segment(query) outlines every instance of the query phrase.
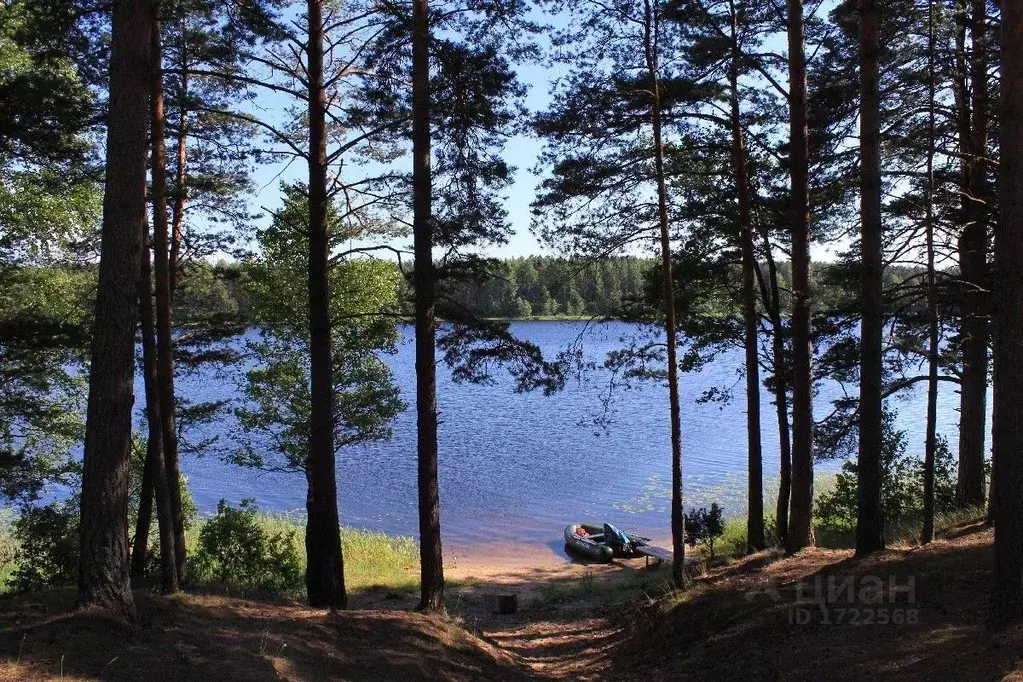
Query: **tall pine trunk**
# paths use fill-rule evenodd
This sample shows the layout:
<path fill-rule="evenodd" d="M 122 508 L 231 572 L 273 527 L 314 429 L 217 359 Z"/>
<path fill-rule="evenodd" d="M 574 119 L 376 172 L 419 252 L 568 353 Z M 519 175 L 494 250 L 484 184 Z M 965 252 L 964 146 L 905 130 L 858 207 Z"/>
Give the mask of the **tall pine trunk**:
<path fill-rule="evenodd" d="M 961 507 L 979 506 L 984 504 L 984 474 L 987 398 L 989 327 L 987 307 L 988 268 L 987 253 L 989 248 L 987 195 L 985 161 L 988 140 L 986 50 L 986 0 L 971 0 L 970 35 L 971 39 L 969 124 L 961 132 L 961 146 L 967 152 L 964 165 L 966 189 L 963 197 L 964 227 L 959 242 L 961 276 L 964 282 L 962 369 L 959 452 L 960 467 L 957 489 L 957 505 Z"/>
<path fill-rule="evenodd" d="M 792 309 L 792 373 L 791 378 L 793 397 L 791 469 L 791 488 L 789 528 L 786 540 L 786 551 L 792 553 L 812 544 L 813 465 L 812 354 L 810 291 L 808 156 L 807 94 L 804 39 L 803 0 L 787 0 L 789 67 L 791 215 Z"/>
<path fill-rule="evenodd" d="M 155 373 L 155 357 L 148 357 L 145 350 L 146 342 L 145 314 L 143 313 L 142 329 L 144 377 L 147 384 L 145 388 L 146 399 L 147 443 L 139 494 L 139 502 L 135 529 L 130 558 L 130 575 L 133 586 L 140 586 L 144 581 L 148 559 L 148 542 L 152 524 L 154 500 L 154 472 L 153 468 L 158 460 L 162 463 L 162 444 L 159 433 L 159 424 L 158 411 L 153 412 L 155 404 L 150 402 L 150 391 L 155 396 L 155 384 L 152 388 L 148 385 L 150 369 Z M 140 309 L 144 304 L 142 300 L 143 293 L 140 280 Z M 151 335 L 152 350 L 155 354 L 155 339 Z M 155 415 L 156 430 L 152 429 Z M 155 321 L 151 333 L 155 335 Z"/>
<path fill-rule="evenodd" d="M 764 244 L 764 256 L 767 264 L 768 278 L 763 295 L 772 327 L 772 357 L 776 415 L 779 437 L 779 486 L 776 508 L 775 528 L 779 543 L 785 547 L 788 529 L 788 515 L 791 487 L 791 439 L 788 409 L 788 401 L 787 360 L 785 350 L 784 328 L 777 266 L 773 257 L 770 236 L 766 227 L 761 226 L 760 231 Z"/>
<path fill-rule="evenodd" d="M 658 221 L 662 269 L 669 396 L 672 476 L 671 520 L 673 557 L 672 578 L 676 587 L 683 587 L 685 580 L 684 560 L 685 556 L 685 545 L 682 491 L 682 472 L 681 421 L 677 353 L 677 332 L 674 299 L 673 264 L 671 257 L 662 133 L 662 118 L 659 77 L 658 72 L 657 16 L 650 0 L 644 0 L 644 43 L 646 66 L 650 83 L 651 113 L 658 206 Z"/>
<path fill-rule="evenodd" d="M 157 394 L 155 320 L 149 247 L 149 227 L 144 223 L 142 232 L 139 287 L 139 297 L 147 426 L 147 450 L 131 566 L 132 579 L 138 583 L 144 578 L 147 560 L 154 494 L 155 496 L 160 546 L 161 590 L 166 594 L 178 591 L 176 558 L 173 522 L 162 447 L 161 424 Z"/>
<path fill-rule="evenodd" d="M 927 404 L 925 433 L 924 484 L 924 521 L 921 536 L 921 543 L 926 544 L 934 540 L 935 500 L 934 482 L 937 441 L 937 412 L 939 345 L 939 325 L 935 254 L 934 225 L 934 157 L 936 141 L 936 122 L 935 99 L 936 94 L 934 5 L 933 0 L 929 0 L 928 7 L 928 145 L 926 162 L 925 217 L 927 264 L 928 371 Z"/>
<path fill-rule="evenodd" d="M 432 254 L 433 240 L 430 118 L 429 0 L 414 0 L 412 9 L 413 172 L 413 208 L 417 407 L 418 498 L 419 510 L 421 569 L 421 597 L 419 608 L 426 611 L 439 611 L 444 609 L 444 584 L 438 470 L 438 428 L 436 382 L 436 313 L 435 274 Z"/>
<path fill-rule="evenodd" d="M 994 561 L 995 576 L 990 606 L 991 625 L 997 629 L 1023 620 L 1023 427 L 1023 346 L 1019 343 L 1023 335 L 1023 41 L 1023 2 L 1002 2 L 1001 126 L 1000 161 L 1001 212 L 995 243 L 996 322 L 994 326 L 994 355 L 997 379 L 995 386 L 994 473 L 995 518 Z"/>
<path fill-rule="evenodd" d="M 175 418 L 175 403 L 172 316 L 169 257 L 169 232 L 167 215 L 166 172 L 167 159 L 165 137 L 164 96 L 160 31 L 156 15 L 158 4 L 154 4 L 153 34 L 150 43 L 152 67 L 154 74 L 149 84 L 152 151 L 152 200 L 153 206 L 157 349 L 157 392 L 161 425 L 161 438 L 174 528 L 176 560 L 179 584 L 187 583 L 186 555 L 179 452 Z"/>
<path fill-rule="evenodd" d="M 882 481 L 882 341 L 883 319 L 882 276 L 882 214 L 880 154 L 879 12 L 876 0 L 861 0 L 859 35 L 860 89 L 861 298 L 862 312 L 860 355 L 859 441 L 857 473 L 858 491 L 858 509 L 855 539 L 856 555 L 862 556 L 884 548 L 881 493 Z"/>
<path fill-rule="evenodd" d="M 334 430 L 334 397 L 329 283 L 328 274 L 330 253 L 328 216 L 327 167 L 326 90 L 324 86 L 323 0 L 309 0 L 307 6 L 308 35 L 307 56 L 307 73 L 309 84 L 309 252 L 308 269 L 310 345 L 311 412 L 309 445 L 306 544 L 307 563 L 306 576 L 307 594 L 310 605 L 320 607 L 345 608 L 346 602 L 337 497 Z"/>
<path fill-rule="evenodd" d="M 757 331 L 758 321 L 756 306 L 755 271 L 757 265 L 754 247 L 749 174 L 742 126 L 739 95 L 739 75 L 741 55 L 738 42 L 737 18 L 733 1 L 730 5 L 732 51 L 729 75 L 730 83 L 731 154 L 737 192 L 742 260 L 742 298 L 744 326 L 746 385 L 748 470 L 747 511 L 747 543 L 749 551 L 763 550 L 766 545 L 764 522 L 762 445 L 761 438 L 760 387 Z"/>
<path fill-rule="evenodd" d="M 171 211 L 171 232 L 170 265 L 171 272 L 170 289 L 172 301 L 181 276 L 181 250 L 183 242 L 183 231 L 185 208 L 188 196 L 187 179 L 187 144 L 189 120 L 188 99 L 189 76 L 185 33 L 183 29 L 182 38 L 180 68 L 180 85 L 181 93 L 178 105 L 178 127 L 176 139 L 175 193 Z M 185 21 L 182 17 L 183 26 Z"/>
<path fill-rule="evenodd" d="M 187 133 L 179 133 L 177 143 L 177 161 L 175 175 L 175 194 L 171 212 L 171 240 L 170 259 L 171 277 L 170 286 L 172 301 L 182 276 L 181 267 L 181 252 L 183 241 L 183 231 L 185 207 L 187 199 Z M 186 111 L 182 110 L 179 120 L 179 125 L 183 126 L 187 125 Z M 182 80 L 186 78 L 188 74 L 182 74 Z"/>
<path fill-rule="evenodd" d="M 122 618 L 134 618 L 135 610 L 129 574 L 129 543 L 127 525 L 129 462 L 131 444 L 135 346 L 141 230 L 145 217 L 150 20 L 150 3 L 145 0 L 117 0 L 113 3 L 105 182 L 100 258 L 91 359 L 82 480 L 79 567 L 77 607 L 96 608 Z"/>

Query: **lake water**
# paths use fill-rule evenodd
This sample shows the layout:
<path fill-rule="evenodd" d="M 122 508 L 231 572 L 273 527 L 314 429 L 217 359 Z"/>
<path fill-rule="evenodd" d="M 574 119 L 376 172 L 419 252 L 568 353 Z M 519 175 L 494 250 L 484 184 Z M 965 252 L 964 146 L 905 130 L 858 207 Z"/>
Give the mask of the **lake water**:
<path fill-rule="evenodd" d="M 615 393 L 608 423 L 596 426 L 593 420 L 603 414 L 609 374 L 596 370 L 552 397 L 514 393 L 509 378 L 496 372 L 494 385 L 455 384 L 440 364 L 438 384 L 442 526 L 446 545 L 458 551 L 496 541 L 541 543 L 555 548 L 565 524 L 577 520 L 606 521 L 659 539 L 669 536 L 670 445 L 666 387 L 653 382 Z M 702 506 L 718 500 L 730 516 L 744 513 L 746 466 L 745 400 L 742 351 L 738 349 L 719 356 L 699 372 L 681 375 L 685 504 Z M 407 535 L 417 535 L 416 454 L 414 400 L 414 353 L 410 329 L 405 327 L 398 354 L 388 358 L 409 409 L 395 421 L 393 440 L 351 447 L 340 452 L 337 466 L 340 514 L 345 525 Z M 212 512 L 221 498 L 233 503 L 253 497 L 264 510 L 303 513 L 306 482 L 301 474 L 263 473 L 224 463 L 219 457 L 186 455 L 181 463 L 201 512 Z M 627 324 L 589 325 L 577 322 L 515 322 L 512 330 L 552 354 L 580 340 L 585 357 L 601 364 L 608 350 L 621 347 L 620 337 L 637 329 Z M 180 394 L 194 400 L 230 399 L 238 395 L 231 376 L 212 374 L 184 377 L 177 383 Z M 768 492 L 767 509 L 773 509 L 771 480 L 777 477 L 778 445 L 774 407 L 766 390 L 762 392 L 763 449 Z M 897 402 L 898 426 L 908 432 L 911 453 L 922 451 L 925 403 L 922 387 L 909 400 Z M 943 385 L 939 403 L 939 428 L 953 443 L 957 436 L 957 394 Z M 728 405 L 695 403 L 702 391 L 715 386 L 733 388 L 734 400 Z M 227 418 L 197 430 L 191 438 L 218 436 L 227 447 L 233 419 Z M 824 413 L 838 387 L 825 385 L 816 401 L 818 416 Z M 838 463 L 826 462 L 817 467 L 834 470 Z"/>

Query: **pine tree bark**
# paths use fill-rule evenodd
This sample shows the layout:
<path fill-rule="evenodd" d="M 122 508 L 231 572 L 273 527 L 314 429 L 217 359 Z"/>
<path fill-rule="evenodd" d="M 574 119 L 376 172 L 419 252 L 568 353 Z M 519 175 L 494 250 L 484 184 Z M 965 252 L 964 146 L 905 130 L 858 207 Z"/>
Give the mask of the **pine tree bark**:
<path fill-rule="evenodd" d="M 732 163 L 737 191 L 742 262 L 742 304 L 743 308 L 746 384 L 748 470 L 747 511 L 747 547 L 750 552 L 760 551 L 766 547 L 764 522 L 763 473 L 761 430 L 758 328 L 755 281 L 756 258 L 754 248 L 749 174 L 742 125 L 739 95 L 739 77 L 741 54 L 738 42 L 737 17 L 734 2 L 730 2 L 732 52 L 729 74 L 730 96 L 731 148 Z"/>
<path fill-rule="evenodd" d="M 882 214 L 880 154 L 879 11 L 876 0 L 860 0 L 859 50 L 860 70 L 861 297 L 862 313 L 860 357 L 859 439 L 857 475 L 858 487 L 858 509 L 855 542 L 857 557 L 866 555 L 884 548 L 881 493 L 882 479 L 882 337 L 883 315 L 882 282 Z"/>
<path fill-rule="evenodd" d="M 997 502 L 995 495 L 996 491 L 994 481 L 993 460 L 991 474 L 988 478 L 988 494 L 986 516 L 986 522 L 988 526 L 993 526 L 995 522 L 995 509 Z M 998 402 L 993 400 L 992 411 L 992 444 L 998 441 Z M 998 393 L 999 374 L 997 370 L 997 363 L 993 363 L 992 380 L 993 395 Z M 992 445 L 992 453 L 993 455 L 994 445 Z"/>
<path fill-rule="evenodd" d="M 127 525 L 129 464 L 132 422 L 135 340 L 137 322 L 141 227 L 145 218 L 147 97 L 149 72 L 150 4 L 147 0 L 117 0 L 113 3 L 105 182 L 100 260 L 91 359 L 81 497 L 80 550 L 77 608 L 102 610 L 119 618 L 134 619 L 135 611 L 129 572 L 129 543 Z"/>
<path fill-rule="evenodd" d="M 333 356 L 330 312 L 329 265 L 330 251 L 328 218 L 327 167 L 326 90 L 324 84 L 323 0 L 307 0 L 308 35 L 307 56 L 307 73 L 309 84 L 309 250 L 308 273 L 310 338 L 311 426 L 309 445 L 306 542 L 307 564 L 306 581 L 309 604 L 318 607 L 345 608 L 346 602 L 337 497 L 334 428 L 335 401 L 333 379 Z"/>
<path fill-rule="evenodd" d="M 928 145 L 926 163 L 925 228 L 927 267 L 928 366 L 927 410 L 925 432 L 924 485 L 924 521 L 921 536 L 922 545 L 934 540 L 935 510 L 935 494 L 934 487 L 937 440 L 937 415 L 939 340 L 938 298 L 936 276 L 934 228 L 934 157 L 936 141 L 936 123 L 935 100 L 936 96 L 934 2 L 929 0 L 928 5 Z"/>
<path fill-rule="evenodd" d="M 148 556 L 148 541 L 152 523 L 154 500 L 153 464 L 156 460 L 156 452 L 160 450 L 160 459 L 162 463 L 162 452 L 158 432 L 148 429 L 146 457 L 144 462 L 139 497 L 139 504 L 135 529 L 130 558 L 130 574 L 133 587 L 141 586 L 144 580 Z M 148 397 L 149 390 L 147 386 L 146 391 L 147 404 L 146 409 L 147 423 L 150 419 L 150 407 Z M 142 364 L 146 364 L 145 357 Z M 142 335 L 146 333 L 143 328 Z"/>
<path fill-rule="evenodd" d="M 170 282 L 170 290 L 172 302 L 181 277 L 181 251 L 183 243 L 183 230 L 185 210 L 188 196 L 187 151 L 189 116 L 187 100 L 189 81 L 187 50 L 187 42 L 183 37 L 181 46 L 180 75 L 181 96 L 178 105 L 178 126 L 176 142 L 175 193 L 171 211 Z"/>
<path fill-rule="evenodd" d="M 995 500 L 994 581 L 990 605 L 990 623 L 995 630 L 1023 621 L 1023 428 L 1023 346 L 1019 343 L 1023 335 L 1023 41 L 1023 2 L 1002 2 L 1001 116 L 1000 163 L 1001 210 L 995 242 L 995 295 L 994 355 L 997 380 L 995 387 L 994 472 Z"/>
<path fill-rule="evenodd" d="M 789 68 L 791 215 L 792 307 L 792 390 L 793 394 L 790 509 L 786 551 L 792 553 L 812 544 L 813 464 L 812 360 L 809 238 L 808 145 L 807 94 L 804 37 L 803 0 L 787 0 Z"/>
<path fill-rule="evenodd" d="M 430 119 L 430 94 L 429 51 L 430 33 L 428 0 L 414 0 L 412 7 L 412 32 L 413 50 L 412 73 L 413 108 L 413 204 L 415 318 L 416 346 L 418 490 L 421 566 L 421 597 L 419 608 L 426 611 L 440 611 L 444 609 L 444 584 L 438 470 L 438 427 L 436 385 L 436 302 L 434 265 L 432 256 L 433 238 Z"/>
<path fill-rule="evenodd" d="M 656 22 L 658 21 L 650 0 L 644 0 L 644 46 L 646 66 L 650 83 L 651 113 L 658 206 L 658 221 L 663 279 L 663 292 L 665 312 L 665 341 L 667 349 L 672 475 L 671 521 L 673 558 L 672 576 L 675 587 L 683 587 L 686 579 L 684 567 L 685 553 L 684 516 L 682 492 L 682 465 L 681 420 L 677 352 L 677 329 L 674 299 L 673 263 L 671 257 L 662 132 L 662 119 Z"/>
<path fill-rule="evenodd" d="M 139 292 L 143 365 L 147 423 L 147 450 L 131 566 L 132 579 L 138 584 L 144 579 L 148 552 L 148 543 L 155 495 L 160 547 L 161 589 L 164 594 L 178 592 L 177 573 L 177 559 L 174 544 L 174 528 L 162 448 L 161 422 L 157 389 L 155 322 L 149 243 L 149 227 L 145 223 L 142 228 Z"/>
<path fill-rule="evenodd" d="M 160 29 L 157 17 L 158 3 L 153 3 L 153 30 L 150 46 L 154 75 L 149 84 L 151 107 L 150 113 L 152 148 L 152 199 L 153 207 L 157 348 L 157 392 L 161 425 L 161 439 L 174 528 L 178 583 L 184 585 L 187 581 L 186 549 L 181 484 L 180 462 L 175 417 L 175 402 L 172 315 L 169 257 L 169 231 L 167 215 L 166 176 L 167 159 L 165 137 L 164 91 L 162 73 L 162 55 Z"/>
<path fill-rule="evenodd" d="M 957 505 L 961 507 L 981 506 L 984 502 L 984 469 L 987 409 L 989 324 L 987 306 L 988 269 L 987 256 L 989 247 L 987 195 L 985 163 L 988 139 L 987 105 L 986 0 L 971 0 L 970 34 L 972 45 L 970 60 L 970 103 L 967 110 L 968 124 L 962 132 L 961 146 L 966 152 L 964 167 L 966 190 L 963 197 L 964 228 L 959 240 L 960 268 L 965 290 L 963 303 L 962 356 L 963 362 L 960 411 L 959 472 L 957 488 Z"/>
<path fill-rule="evenodd" d="M 764 244 L 764 254 L 767 265 L 769 292 L 765 288 L 764 297 L 772 327 L 772 361 L 774 368 L 775 403 L 779 437 L 779 486 L 776 508 L 775 528 L 780 545 L 786 546 L 788 527 L 788 516 L 791 488 L 791 439 L 788 408 L 787 360 L 785 350 L 784 326 L 782 318 L 780 290 L 777 267 L 771 251 L 771 242 L 769 233 L 765 226 L 760 226 L 760 231 Z"/>

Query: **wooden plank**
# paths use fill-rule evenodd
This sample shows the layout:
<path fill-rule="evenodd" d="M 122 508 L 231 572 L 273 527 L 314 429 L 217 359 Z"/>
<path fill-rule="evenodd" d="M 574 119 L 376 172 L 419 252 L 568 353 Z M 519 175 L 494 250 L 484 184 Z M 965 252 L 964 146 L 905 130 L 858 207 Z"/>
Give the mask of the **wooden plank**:
<path fill-rule="evenodd" d="M 635 548 L 635 551 L 639 554 L 646 557 L 656 559 L 661 562 L 671 563 L 673 556 L 672 550 L 650 545 L 642 545 Z"/>
<path fill-rule="evenodd" d="M 645 566 L 650 567 L 650 560 L 654 559 L 656 565 L 663 563 L 671 563 L 673 559 L 673 552 L 668 549 L 651 545 L 642 545 L 634 548 L 636 553 L 645 557 Z M 684 569 L 686 573 L 692 576 L 698 575 L 702 573 L 704 569 L 703 559 L 691 556 L 686 556 L 684 560 Z"/>

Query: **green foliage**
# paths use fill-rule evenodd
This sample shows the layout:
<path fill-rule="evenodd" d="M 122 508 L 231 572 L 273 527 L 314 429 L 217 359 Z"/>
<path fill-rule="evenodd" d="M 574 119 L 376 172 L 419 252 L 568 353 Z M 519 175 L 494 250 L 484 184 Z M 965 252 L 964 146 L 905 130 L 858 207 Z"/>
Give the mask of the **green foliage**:
<path fill-rule="evenodd" d="M 79 372 L 88 341 L 88 319 L 85 302 L 92 280 L 88 273 L 61 268 L 9 267 L 0 264 L 0 380 L 5 389 L 0 394 L 0 496 L 22 502 L 33 501 L 45 484 L 74 485 L 79 467 L 70 452 L 83 436 L 84 426 L 85 381 Z"/>
<path fill-rule="evenodd" d="M 247 402 L 236 409 L 240 430 L 236 437 L 241 447 L 231 456 L 236 463 L 257 468 L 290 471 L 304 471 L 307 454 L 311 404 L 308 351 L 308 241 L 305 233 L 308 211 L 303 187 L 285 184 L 286 207 L 276 214 L 271 226 L 257 235 L 264 255 L 250 264 L 247 289 L 263 335 L 247 347 L 255 363 L 240 383 Z M 330 272 L 335 410 L 335 443 L 338 448 L 357 443 L 391 438 L 390 422 L 404 407 L 388 366 L 380 355 L 395 352 L 398 337 L 393 315 L 397 306 L 399 271 L 391 264 L 366 259 L 341 261 L 333 265 Z M 332 237 L 336 243 L 356 235 L 341 222 L 336 206 L 330 213 Z"/>
<path fill-rule="evenodd" d="M 196 573 L 200 579 L 247 588 L 278 592 L 298 591 L 303 586 L 303 572 L 296 531 L 292 530 L 267 532 L 257 519 L 257 511 L 253 500 L 243 500 L 239 508 L 232 508 L 221 499 L 216 516 L 206 521 L 199 532 L 198 549 L 193 560 Z"/>
<path fill-rule="evenodd" d="M 651 266 L 653 261 L 637 258 L 612 258 L 593 261 L 535 256 L 494 261 L 489 268 L 491 276 L 481 281 L 470 279 L 452 279 L 443 284 L 444 294 L 479 317 L 518 319 L 536 317 L 621 316 L 629 303 L 642 298 L 646 272 Z"/>
<path fill-rule="evenodd" d="M 183 326 L 206 322 L 215 324 L 223 320 L 247 322 L 251 312 L 248 308 L 247 293 L 241 280 L 248 274 L 237 264 L 211 264 L 205 261 L 186 262 L 182 267 L 181 282 L 175 292 L 174 308 L 175 324 Z"/>
<path fill-rule="evenodd" d="M 16 591 L 30 591 L 49 586 L 61 586 L 73 583 L 77 575 L 79 552 L 80 479 L 76 472 L 65 480 L 72 495 L 61 501 L 42 505 L 25 502 L 9 521 L 0 517 L 0 577 L 8 573 L 6 588 Z M 128 526 L 133 531 L 136 525 L 145 455 L 145 441 L 138 433 L 132 438 L 132 454 L 130 458 Z M 188 488 L 187 479 L 182 477 L 182 501 L 186 530 L 193 526 L 198 515 L 194 500 Z M 151 564 L 154 572 L 158 572 L 158 540 L 156 523 L 154 518 L 150 541 Z"/>
<path fill-rule="evenodd" d="M 63 161 L 84 151 L 85 143 L 78 134 L 90 124 L 92 96 L 79 77 L 74 61 L 68 55 L 49 48 L 48 39 L 41 33 L 54 28 L 37 22 L 31 3 L 24 0 L 12 0 L 0 4 L 0 167 L 7 159 Z"/>
<path fill-rule="evenodd" d="M 882 454 L 883 477 L 882 502 L 886 527 L 919 522 L 923 517 L 924 466 L 922 458 L 905 454 L 907 447 L 905 433 L 894 429 L 891 414 L 886 414 Z M 816 520 L 821 526 L 834 530 L 855 528 L 857 514 L 857 465 L 851 460 L 845 462 L 837 475 L 834 487 L 819 496 L 815 503 Z M 946 440 L 939 436 L 935 459 L 935 515 L 948 513 L 955 509 L 956 467 Z"/>
<path fill-rule="evenodd" d="M 23 508 L 13 524 L 13 538 L 17 545 L 13 558 L 15 567 L 8 580 L 8 585 L 13 591 L 24 592 L 36 590 L 44 587 L 72 584 L 77 576 L 79 549 L 79 499 L 77 495 L 62 502 L 34 507 L 28 506 Z"/>
<path fill-rule="evenodd" d="M 709 510 L 705 508 L 692 508 L 684 514 L 684 518 L 686 543 L 693 547 L 698 544 L 702 544 L 707 547 L 711 560 L 715 557 L 715 541 L 725 533 L 725 523 L 723 515 L 724 509 L 714 501 Z"/>
<path fill-rule="evenodd" d="M 89 272 L 60 266 L 78 256 L 79 244 L 97 227 L 101 194 L 84 167 L 89 140 L 85 133 L 92 122 L 92 95 L 82 83 L 74 60 L 53 45 L 55 26 L 39 19 L 40 3 L 14 0 L 0 4 L 0 382 L 5 386 L 0 395 L 0 495 L 10 499 L 33 500 L 45 483 L 67 483 L 77 468 L 69 455 L 70 446 L 81 438 L 82 385 L 75 375 L 88 341 L 88 294 L 93 286 Z"/>
<path fill-rule="evenodd" d="M 56 46 L 54 23 L 40 20 L 42 3 L 14 0 L 0 4 L 0 383 L 4 388 L 0 395 L 0 496 L 19 502 L 32 502 L 46 484 L 72 485 L 79 468 L 69 452 L 83 435 L 84 384 L 79 374 L 89 339 L 89 300 L 95 279 L 88 270 L 66 264 L 80 260 L 81 245 L 98 225 L 101 192 L 85 166 L 90 141 L 85 133 L 92 124 L 92 95 L 83 84 L 75 61 Z"/>

